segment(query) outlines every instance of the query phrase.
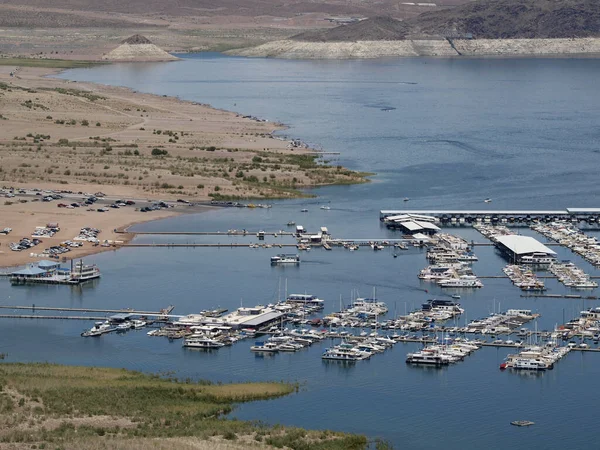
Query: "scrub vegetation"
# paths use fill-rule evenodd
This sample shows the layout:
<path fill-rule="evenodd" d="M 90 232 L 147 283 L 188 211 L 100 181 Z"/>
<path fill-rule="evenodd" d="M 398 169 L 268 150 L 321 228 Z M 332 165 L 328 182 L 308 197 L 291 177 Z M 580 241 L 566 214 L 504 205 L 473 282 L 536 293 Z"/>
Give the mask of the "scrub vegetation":
<path fill-rule="evenodd" d="M 65 366 L 52 364 L 13 364 L 1 363 L 0 368 L 0 448 L 90 449 L 193 448 L 241 448 L 344 449 L 361 449 L 367 447 L 366 437 L 326 431 L 314 431 L 226 419 L 222 417 L 233 410 L 235 403 L 276 398 L 298 391 L 298 385 L 287 383 L 214 384 L 206 381 L 177 380 L 169 376 L 151 375 L 121 369 Z"/>

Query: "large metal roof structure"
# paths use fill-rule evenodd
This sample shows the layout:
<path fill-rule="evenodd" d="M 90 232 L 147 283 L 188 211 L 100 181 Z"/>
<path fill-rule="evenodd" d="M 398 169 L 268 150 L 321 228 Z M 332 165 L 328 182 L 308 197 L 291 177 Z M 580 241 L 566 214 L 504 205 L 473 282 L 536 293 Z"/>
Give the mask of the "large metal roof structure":
<path fill-rule="evenodd" d="M 508 235 L 497 237 L 497 242 L 516 255 L 524 255 L 534 253 L 544 253 L 553 256 L 557 254 L 552 250 L 532 237 L 519 235 Z"/>

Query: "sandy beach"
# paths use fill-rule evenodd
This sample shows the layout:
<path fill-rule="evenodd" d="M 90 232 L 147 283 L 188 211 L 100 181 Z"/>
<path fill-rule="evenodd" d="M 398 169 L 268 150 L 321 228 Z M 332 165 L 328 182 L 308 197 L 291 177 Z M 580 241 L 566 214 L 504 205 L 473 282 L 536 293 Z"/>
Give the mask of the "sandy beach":
<path fill-rule="evenodd" d="M 67 253 L 60 255 L 68 259 L 74 259 L 102 251 L 113 250 L 121 244 L 129 241 L 134 235 L 130 233 L 119 233 L 114 230 L 121 230 L 133 224 L 170 217 L 182 213 L 176 208 L 164 209 L 147 213 L 136 211 L 134 206 L 115 209 L 109 208 L 109 212 L 88 211 L 86 207 L 81 207 L 73 209 L 57 208 L 59 201 L 49 202 L 39 202 L 18 203 L 11 205 L 0 204 L 0 230 L 7 228 L 13 228 L 8 235 L 0 234 L 0 266 L 5 267 L 22 265 L 49 258 L 40 254 L 46 248 L 59 245 L 63 242 L 75 238 L 83 227 L 93 227 L 101 230 L 98 239 L 102 242 L 107 241 L 115 245 L 110 247 L 94 246 L 89 242 L 84 242 L 82 247 L 73 248 Z M 50 223 L 58 223 L 60 231 L 50 238 L 42 238 L 39 245 L 28 250 L 18 251 L 11 251 L 9 244 L 26 237 L 30 238 L 36 227 L 43 227 Z"/>

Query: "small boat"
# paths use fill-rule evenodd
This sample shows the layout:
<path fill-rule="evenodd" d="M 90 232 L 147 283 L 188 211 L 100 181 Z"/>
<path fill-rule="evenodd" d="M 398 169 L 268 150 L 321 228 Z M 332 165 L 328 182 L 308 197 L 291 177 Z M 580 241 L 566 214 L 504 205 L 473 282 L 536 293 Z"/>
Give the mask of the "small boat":
<path fill-rule="evenodd" d="M 409 201 L 409 199 L 410 198 L 406 197 L 402 200 L 405 202 Z"/>
<path fill-rule="evenodd" d="M 183 347 L 195 348 L 208 349 L 217 349 L 225 346 L 225 344 L 216 340 L 205 337 L 191 337 L 184 340 Z"/>
<path fill-rule="evenodd" d="M 492 202 L 492 199 L 491 198 L 487 198 L 483 201 L 486 203 L 488 203 Z"/>
<path fill-rule="evenodd" d="M 396 258 L 397 258 L 398 255 L 395 253 L 393 253 L 393 257 Z"/>
<path fill-rule="evenodd" d="M 304 212 L 308 212 L 308 209 L 304 208 L 300 210 L 302 211 L 300 212 L 306 213 Z"/>
<path fill-rule="evenodd" d="M 117 325 L 116 330 L 118 332 L 124 332 L 130 330 L 132 327 L 132 323 L 128 321 L 124 321 L 126 322 L 120 323 L 121 324 Z"/>
<path fill-rule="evenodd" d="M 451 298 L 456 299 L 460 299 L 461 297 L 461 296 L 457 294 L 453 294 L 452 296 L 451 294 Z"/>
<path fill-rule="evenodd" d="M 130 323 L 132 323 L 132 328 L 137 329 L 139 329 L 145 327 L 147 324 L 147 322 L 142 320 L 134 320 Z"/>
<path fill-rule="evenodd" d="M 90 330 L 86 331 L 81 334 L 82 337 L 95 337 L 117 330 L 108 322 L 96 322 Z"/>
<path fill-rule="evenodd" d="M 300 259 L 299 255 L 287 254 L 281 254 L 271 257 L 271 265 L 290 264 L 298 264 L 300 263 Z"/>
<path fill-rule="evenodd" d="M 289 221 L 287 224 L 287 226 L 294 226 L 297 224 L 293 221 Z"/>
<path fill-rule="evenodd" d="M 256 342 L 255 345 L 250 347 L 251 351 L 256 352 L 275 353 L 279 351 L 279 345 L 275 343 L 271 342 Z"/>
<path fill-rule="evenodd" d="M 320 209 L 324 210 L 328 210 L 332 209 L 328 206 L 324 205 L 320 207 Z"/>
<path fill-rule="evenodd" d="M 521 420 L 518 420 L 510 422 L 511 425 L 522 427 L 534 425 L 536 423 L 532 421 Z"/>

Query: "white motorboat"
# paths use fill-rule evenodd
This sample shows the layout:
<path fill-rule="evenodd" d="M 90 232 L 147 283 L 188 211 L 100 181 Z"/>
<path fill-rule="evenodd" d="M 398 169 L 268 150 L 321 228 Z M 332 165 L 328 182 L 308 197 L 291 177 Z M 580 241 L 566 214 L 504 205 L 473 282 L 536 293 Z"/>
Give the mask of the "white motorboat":
<path fill-rule="evenodd" d="M 271 257 L 271 264 L 273 265 L 290 264 L 299 264 L 300 262 L 300 256 L 296 254 L 279 254 Z"/>
<path fill-rule="evenodd" d="M 106 321 L 107 322 L 96 322 L 90 330 L 86 331 L 81 334 L 82 337 L 96 337 L 108 333 L 112 332 L 116 330 L 110 323 Z"/>
<path fill-rule="evenodd" d="M 437 283 L 440 287 L 453 288 L 479 288 L 483 287 L 483 283 L 475 276 L 471 275 L 462 275 L 457 278 L 452 278 L 439 280 Z"/>
<path fill-rule="evenodd" d="M 216 349 L 225 346 L 225 344 L 219 341 L 207 337 L 201 336 L 196 337 L 192 336 L 184 340 L 183 346 L 191 348 Z"/>
<path fill-rule="evenodd" d="M 410 364 L 421 365 L 441 366 L 449 364 L 449 360 L 436 353 L 422 352 L 416 352 L 414 353 L 409 353 L 406 359 L 406 363 Z"/>
<path fill-rule="evenodd" d="M 116 330 L 118 332 L 122 332 L 130 330 L 132 328 L 132 324 L 130 321 L 126 321 L 117 325 Z"/>
<path fill-rule="evenodd" d="M 130 323 L 132 323 L 132 327 L 135 329 L 139 329 L 145 327 L 147 324 L 147 322 L 142 320 L 134 320 Z"/>
<path fill-rule="evenodd" d="M 290 304 L 306 306 L 322 309 L 324 308 L 324 300 L 320 299 L 313 295 L 307 294 L 289 294 L 286 300 L 286 303 Z"/>
<path fill-rule="evenodd" d="M 366 359 L 370 357 L 370 353 L 363 352 L 355 348 L 350 344 L 341 343 L 343 344 L 330 348 L 326 349 L 322 355 L 322 359 L 327 360 L 332 360 L 352 362 Z"/>
<path fill-rule="evenodd" d="M 272 342 L 256 342 L 255 345 L 250 347 L 251 351 L 256 352 L 275 353 L 279 351 L 279 344 Z"/>
<path fill-rule="evenodd" d="M 516 358 L 512 360 L 510 367 L 516 370 L 525 370 L 544 371 L 553 368 L 553 364 L 538 358 Z"/>

